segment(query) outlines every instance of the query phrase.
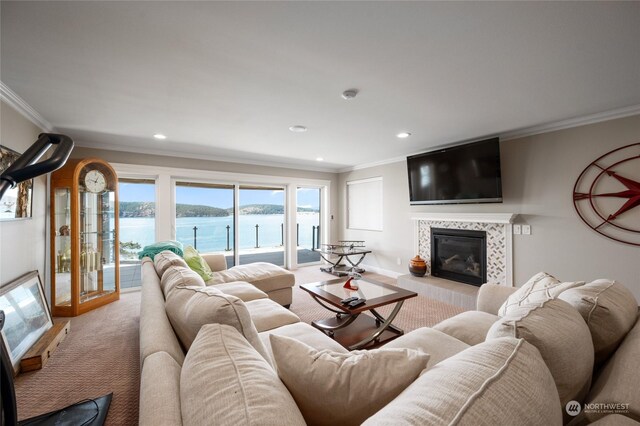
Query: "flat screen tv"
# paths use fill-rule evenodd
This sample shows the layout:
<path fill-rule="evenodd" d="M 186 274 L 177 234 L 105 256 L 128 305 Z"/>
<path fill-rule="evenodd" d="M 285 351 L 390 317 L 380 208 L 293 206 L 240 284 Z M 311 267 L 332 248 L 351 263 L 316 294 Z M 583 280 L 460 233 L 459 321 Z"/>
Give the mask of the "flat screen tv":
<path fill-rule="evenodd" d="M 407 157 L 407 161 L 410 198 L 410 205 L 439 204 L 478 203 L 489 203 L 502 202 L 501 176 L 499 142 L 498 137 L 480 141 L 432 151 Z"/>

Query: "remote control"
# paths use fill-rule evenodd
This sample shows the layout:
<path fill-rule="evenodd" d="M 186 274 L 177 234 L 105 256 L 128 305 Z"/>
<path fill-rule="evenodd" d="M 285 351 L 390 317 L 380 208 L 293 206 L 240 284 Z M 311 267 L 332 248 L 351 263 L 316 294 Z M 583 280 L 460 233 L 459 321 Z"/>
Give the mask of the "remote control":
<path fill-rule="evenodd" d="M 354 297 L 351 297 L 341 300 L 341 304 L 348 304 L 353 301 L 358 300 L 358 297 L 356 296 L 352 296 Z"/>
<path fill-rule="evenodd" d="M 366 301 L 366 299 L 361 298 L 356 300 L 355 300 L 348 303 L 348 306 L 352 308 L 353 308 L 365 303 Z"/>

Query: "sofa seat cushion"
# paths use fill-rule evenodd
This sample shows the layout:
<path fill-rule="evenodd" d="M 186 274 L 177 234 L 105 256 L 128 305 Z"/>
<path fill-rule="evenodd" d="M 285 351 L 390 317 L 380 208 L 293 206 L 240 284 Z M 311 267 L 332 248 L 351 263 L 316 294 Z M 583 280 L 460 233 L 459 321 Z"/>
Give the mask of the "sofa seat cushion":
<path fill-rule="evenodd" d="M 443 360 L 448 358 L 470 347 L 469 345 L 451 336 L 432 328 L 423 327 L 412 331 L 397 338 L 382 346 L 384 348 L 414 349 L 419 350 L 430 355 L 429 361 L 427 365 L 427 369 L 431 368 Z"/>
<path fill-rule="evenodd" d="M 295 314 L 272 300 L 268 299 L 259 299 L 245 303 L 251 318 L 258 332 L 262 332 L 286 325 L 300 322 L 299 317 Z"/>
<path fill-rule="evenodd" d="M 480 311 L 466 311 L 461 313 L 436 324 L 433 328 L 457 339 L 469 345 L 475 345 L 484 342 L 488 331 L 491 327 L 500 317 L 492 314 Z"/>
<path fill-rule="evenodd" d="M 179 286 L 184 287 L 190 286 L 199 287 L 204 287 L 205 285 L 201 277 L 187 266 L 174 266 L 167 269 L 167 270 L 161 277 L 160 284 L 165 300 L 174 288 Z"/>
<path fill-rule="evenodd" d="M 608 359 L 635 323 L 638 310 L 638 303 L 633 294 L 621 284 L 611 280 L 601 279 L 564 292 L 558 297 L 569 303 L 581 314 L 588 326 L 592 336 L 595 352 L 595 362 L 598 366 Z"/>
<path fill-rule="evenodd" d="M 202 326 L 215 323 L 228 325 L 237 329 L 258 352 L 268 360 L 269 356 L 261 341 L 245 304 L 239 299 L 233 296 L 225 294 L 213 287 L 176 287 L 169 295 L 165 304 L 166 311 L 175 332 L 184 348 L 188 351 Z"/>
<path fill-rule="evenodd" d="M 627 416 L 640 421 L 640 369 L 638 365 L 640 358 L 640 322 L 637 320 L 634 326 L 624 339 L 618 348 L 598 374 L 585 402 L 590 403 L 620 403 L 629 404 Z M 590 421 L 594 421 L 607 413 L 592 413 L 587 415 Z"/>
<path fill-rule="evenodd" d="M 259 289 L 267 293 L 276 290 L 289 287 L 293 287 L 295 283 L 295 275 L 291 272 L 285 269 L 270 263 L 262 262 L 248 264 L 235 266 L 227 270 L 219 271 L 213 273 L 213 278 L 207 281 L 207 285 L 218 284 L 236 281 L 243 281 L 248 282 L 254 285 Z"/>
<path fill-rule="evenodd" d="M 180 400 L 180 383 L 181 367 L 167 352 L 157 352 L 148 356 L 141 371 L 140 384 L 139 420 L 139 426 L 173 425 L 180 426 L 182 422 Z"/>
<path fill-rule="evenodd" d="M 358 425 L 388 403 L 419 376 L 427 365 L 429 356 L 420 351 L 408 349 L 376 349 L 368 351 L 336 352 L 325 350 L 319 351 L 295 339 L 271 334 L 271 344 L 279 375 L 293 396 L 308 425 Z"/>
<path fill-rule="evenodd" d="M 302 322 L 286 325 L 263 332 L 259 333 L 261 339 L 268 352 L 271 356 L 273 361 L 273 352 L 271 346 L 270 336 L 271 334 L 293 338 L 319 351 L 324 350 L 328 350 L 334 352 L 348 353 L 349 351 L 333 339 L 317 329 L 306 323 Z"/>
<path fill-rule="evenodd" d="M 507 315 L 511 309 L 525 304 L 538 303 L 558 297 L 564 291 L 571 288 L 583 285 L 584 281 L 568 282 L 561 282 L 551 275 L 545 272 L 540 272 L 532 277 L 521 287 L 507 298 L 497 313 L 501 317 Z"/>
<path fill-rule="evenodd" d="M 216 288 L 226 294 L 235 296 L 245 302 L 260 299 L 264 299 L 269 297 L 267 294 L 257 288 L 253 285 L 245 282 L 230 282 L 228 283 L 218 284 L 214 286 Z"/>
<path fill-rule="evenodd" d="M 166 270 L 174 266 L 188 267 L 187 263 L 186 263 L 182 257 L 170 251 L 166 250 L 156 254 L 153 260 L 155 269 L 158 276 L 162 277 Z"/>
<path fill-rule="evenodd" d="M 542 303 L 523 305 L 511 309 L 509 314 L 494 323 L 487 335 L 487 340 L 503 337 L 523 338 L 538 349 L 555 381 L 562 406 L 571 400 L 582 401 L 591 383 L 594 355 L 590 332 L 580 314 L 567 303 L 558 299 L 550 299 Z"/>
<path fill-rule="evenodd" d="M 183 424 L 187 426 L 215 425 L 305 425 L 304 420 L 291 395 L 271 367 L 235 329 L 225 325 L 214 324 L 203 326 L 186 357 L 183 365 L 180 382 L 180 396 Z"/>
<path fill-rule="evenodd" d="M 427 425 L 550 425 L 562 425 L 561 409 L 555 384 L 537 349 L 522 339 L 502 338 L 479 344 L 443 361 L 423 374 L 390 403 L 365 422 L 366 426 Z"/>

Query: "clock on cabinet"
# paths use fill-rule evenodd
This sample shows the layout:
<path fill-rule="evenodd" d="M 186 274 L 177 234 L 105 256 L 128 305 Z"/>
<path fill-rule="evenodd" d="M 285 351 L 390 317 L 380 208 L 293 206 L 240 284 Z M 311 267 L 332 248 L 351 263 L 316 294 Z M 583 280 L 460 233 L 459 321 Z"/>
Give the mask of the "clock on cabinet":
<path fill-rule="evenodd" d="M 113 168 L 105 161 L 95 158 L 69 160 L 64 167 L 51 174 L 51 196 L 51 277 L 52 314 L 56 316 L 76 316 L 119 299 L 119 269 L 118 186 L 117 176 Z"/>

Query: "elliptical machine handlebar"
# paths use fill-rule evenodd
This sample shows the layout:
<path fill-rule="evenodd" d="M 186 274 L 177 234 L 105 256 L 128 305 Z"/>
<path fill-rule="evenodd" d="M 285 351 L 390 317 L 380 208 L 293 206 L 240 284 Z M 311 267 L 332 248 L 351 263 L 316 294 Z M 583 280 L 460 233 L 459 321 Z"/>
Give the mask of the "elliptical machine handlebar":
<path fill-rule="evenodd" d="M 74 146 L 73 140 L 66 135 L 50 133 L 41 133 L 35 143 L 28 149 L 6 170 L 0 176 L 0 200 L 8 188 L 12 188 L 19 183 L 38 176 L 55 171 L 65 164 Z M 45 160 L 38 162 L 41 157 L 52 145 L 56 145 L 51 157 Z"/>

